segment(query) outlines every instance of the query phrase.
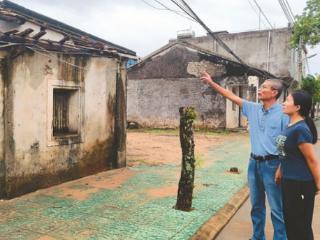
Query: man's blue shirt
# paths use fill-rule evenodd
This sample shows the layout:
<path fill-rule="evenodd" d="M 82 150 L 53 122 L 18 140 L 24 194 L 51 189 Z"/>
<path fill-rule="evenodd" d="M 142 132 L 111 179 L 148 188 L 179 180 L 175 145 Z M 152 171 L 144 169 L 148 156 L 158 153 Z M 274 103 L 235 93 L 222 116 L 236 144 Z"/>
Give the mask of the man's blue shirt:
<path fill-rule="evenodd" d="M 245 117 L 247 117 L 249 123 L 249 127 L 251 144 L 251 150 L 253 154 L 261 156 L 270 155 L 268 154 L 278 155 L 278 152 L 276 143 L 276 139 L 281 133 L 289 123 L 289 117 L 282 112 L 282 108 L 280 104 L 276 103 L 269 110 L 264 110 L 263 105 L 258 103 L 250 102 L 246 100 L 243 100 L 242 112 Z"/>

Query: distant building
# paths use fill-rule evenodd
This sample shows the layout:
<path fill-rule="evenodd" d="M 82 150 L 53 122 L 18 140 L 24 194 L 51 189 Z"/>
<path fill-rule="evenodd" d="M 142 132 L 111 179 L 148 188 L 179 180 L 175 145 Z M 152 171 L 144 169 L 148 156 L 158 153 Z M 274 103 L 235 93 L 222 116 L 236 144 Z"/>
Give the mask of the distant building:
<path fill-rule="evenodd" d="M 135 52 L 104 40 L 20 6 L 8 1 L 1 1 L 0 6 L 0 110 L 2 114 L 0 120 L 0 185 L 0 198 L 12 197 L 41 188 L 108 169 L 126 166 L 126 72 L 125 68 L 127 60 L 136 58 Z"/>
<path fill-rule="evenodd" d="M 200 72 L 204 70 L 210 70 L 215 80 L 241 97 L 257 101 L 257 88 L 265 78 L 282 78 L 287 88 L 294 80 L 298 80 L 304 72 L 303 58 L 306 52 L 302 49 L 298 50 L 290 49 L 289 40 L 292 34 L 292 28 L 282 28 L 280 29 L 236 33 L 220 32 L 214 33 L 236 53 L 248 66 L 241 64 L 215 41 L 211 36 L 195 37 L 193 31 L 178 32 L 177 39 L 172 40 L 165 46 L 146 57 L 139 63 L 130 68 L 128 74 L 128 106 L 127 110 L 128 120 L 137 123 L 144 127 L 177 127 L 179 123 L 178 107 L 190 105 L 195 107 L 199 117 L 194 124 L 199 127 L 222 128 L 234 128 L 246 126 L 246 120 L 242 117 L 239 107 L 209 89 L 199 81 Z M 285 93 L 280 100 L 284 99 Z"/>
<path fill-rule="evenodd" d="M 290 43 L 289 41 L 292 34 L 292 28 L 282 28 L 269 30 L 253 31 L 234 33 L 230 33 L 226 31 L 217 32 L 216 35 L 234 52 L 247 64 L 248 64 L 271 73 L 277 77 L 283 79 L 292 79 L 299 80 L 304 71 L 305 66 L 304 62 L 306 50 L 302 49 L 299 50 L 290 48 Z M 205 36 L 195 37 L 190 35 L 189 37 L 184 37 L 182 41 L 186 42 L 215 53 L 234 59 L 233 56 L 226 51 L 209 35 Z M 180 38 L 178 34 L 177 39 L 169 40 L 172 42 L 180 41 Z"/>
<path fill-rule="evenodd" d="M 246 120 L 241 116 L 240 111 L 238 106 L 225 99 L 199 80 L 201 73 L 206 70 L 223 86 L 231 90 L 240 96 L 251 100 L 256 101 L 258 83 L 266 78 L 275 77 L 267 71 L 241 64 L 231 59 L 201 48 L 187 42 L 179 41 L 170 43 L 146 57 L 140 62 L 129 69 L 128 74 L 128 96 L 127 113 L 129 122 L 134 122 L 144 127 L 161 128 L 171 127 L 179 127 L 179 107 L 184 106 L 193 106 L 198 114 L 198 118 L 195 122 L 196 127 L 209 128 L 229 128 L 246 127 Z"/>

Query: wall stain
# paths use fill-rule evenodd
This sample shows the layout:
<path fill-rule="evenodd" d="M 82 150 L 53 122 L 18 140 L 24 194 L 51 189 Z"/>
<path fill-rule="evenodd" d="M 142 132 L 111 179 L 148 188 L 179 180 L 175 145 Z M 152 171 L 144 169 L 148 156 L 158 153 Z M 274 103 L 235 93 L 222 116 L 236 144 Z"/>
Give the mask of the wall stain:
<path fill-rule="evenodd" d="M 53 70 L 50 66 L 46 64 L 44 68 L 44 74 L 47 75 L 53 75 Z"/>
<path fill-rule="evenodd" d="M 125 128 L 120 131 L 115 132 L 115 115 L 119 113 L 119 119 L 124 123 L 125 111 L 125 98 L 118 102 L 116 100 L 117 97 L 125 97 L 124 92 L 125 87 L 122 81 L 117 84 L 117 88 L 121 87 L 120 91 L 115 95 L 109 94 L 106 104 L 107 104 L 108 117 L 107 122 L 110 127 L 110 137 L 104 140 L 97 140 L 89 146 L 82 143 L 81 136 L 70 137 L 66 138 L 57 138 L 59 145 L 55 150 L 47 154 L 47 148 L 42 149 L 38 140 L 34 140 L 25 153 L 25 156 L 32 159 L 33 166 L 29 168 L 42 169 L 36 173 L 30 174 L 23 170 L 22 173 L 16 173 L 19 166 L 20 157 L 16 156 L 16 150 L 15 141 L 13 133 L 13 125 L 14 121 L 13 108 L 14 90 L 12 82 L 13 76 L 20 62 L 25 60 L 19 56 L 12 63 L 10 59 L 7 60 L 5 69 L 6 75 L 4 78 L 5 87 L 7 90 L 5 96 L 5 109 L 4 113 L 5 129 L 5 163 L 4 170 L 5 176 L 2 177 L 0 172 L 0 198 L 12 198 L 30 192 L 64 182 L 93 174 L 116 167 L 118 146 L 124 143 L 118 143 L 116 134 L 123 134 Z M 71 56 L 60 54 L 59 59 L 83 68 L 68 68 L 72 65 L 59 63 L 58 70 L 59 79 L 67 81 L 74 81 L 80 85 L 84 82 L 86 73 L 85 69 L 89 56 Z M 43 67 L 39 70 L 44 74 L 52 74 L 52 68 L 48 62 L 44 62 Z M 41 163 L 43 157 L 50 161 L 47 165 L 42 167 L 36 164 Z M 0 171 L 2 169 L 0 164 Z"/>
<path fill-rule="evenodd" d="M 64 80 L 67 81 L 72 81 L 77 83 L 81 83 L 84 82 L 85 76 L 85 68 L 89 59 L 89 57 L 80 55 L 81 56 L 75 56 L 64 54 L 59 54 L 58 57 L 59 61 L 58 62 L 58 79 Z"/>
<path fill-rule="evenodd" d="M 65 158 L 64 151 L 67 151 L 67 167 L 63 170 L 55 171 L 52 169 L 44 169 L 41 173 L 31 174 L 22 174 L 18 176 L 7 176 L 5 184 L 6 188 L 6 195 L 2 198 L 13 198 L 33 191 L 62 183 L 68 181 L 76 179 L 103 171 L 108 170 L 113 168 L 113 162 L 116 157 L 114 154 L 114 141 L 113 137 L 103 141 L 96 140 L 96 142 L 86 150 L 81 149 L 79 144 L 70 145 L 67 150 L 59 150 L 60 153 L 64 153 L 60 156 Z M 58 152 L 55 156 L 59 156 Z"/>

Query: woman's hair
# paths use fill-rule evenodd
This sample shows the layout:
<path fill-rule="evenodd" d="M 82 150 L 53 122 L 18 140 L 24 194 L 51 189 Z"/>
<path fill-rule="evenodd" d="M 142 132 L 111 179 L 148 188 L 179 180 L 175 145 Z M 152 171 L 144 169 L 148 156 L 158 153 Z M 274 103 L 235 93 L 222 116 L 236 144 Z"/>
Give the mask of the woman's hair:
<path fill-rule="evenodd" d="M 305 120 L 305 121 L 309 128 L 313 136 L 313 144 L 315 144 L 317 142 L 318 136 L 316 127 L 313 120 L 310 116 L 310 114 L 312 106 L 312 99 L 311 95 L 307 92 L 303 90 L 298 90 L 296 91 L 295 91 L 291 94 L 293 98 L 294 103 L 297 107 L 298 104 L 300 107 L 299 114 L 306 119 Z"/>

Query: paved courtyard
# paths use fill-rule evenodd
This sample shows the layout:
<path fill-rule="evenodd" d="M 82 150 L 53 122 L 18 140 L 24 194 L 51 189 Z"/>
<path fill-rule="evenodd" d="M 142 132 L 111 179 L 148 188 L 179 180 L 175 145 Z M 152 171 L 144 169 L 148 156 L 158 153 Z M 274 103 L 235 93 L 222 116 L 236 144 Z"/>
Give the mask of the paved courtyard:
<path fill-rule="evenodd" d="M 156 165 L 148 164 L 143 162 L 121 169 L 104 172 L 74 181 L 45 189 L 10 200 L 0 200 L 0 238 L 5 240 L 16 239 L 30 240 L 37 239 L 119 239 L 123 240 L 128 239 L 188 239 L 240 189 L 246 184 L 246 169 L 249 150 L 248 136 L 244 134 L 226 134 L 224 139 L 201 155 L 201 161 L 198 165 L 196 172 L 193 206 L 194 210 L 190 212 L 177 211 L 174 208 L 180 171 L 180 163 L 169 162 Z M 233 174 L 228 172 L 231 166 L 240 168 L 240 174 Z"/>

